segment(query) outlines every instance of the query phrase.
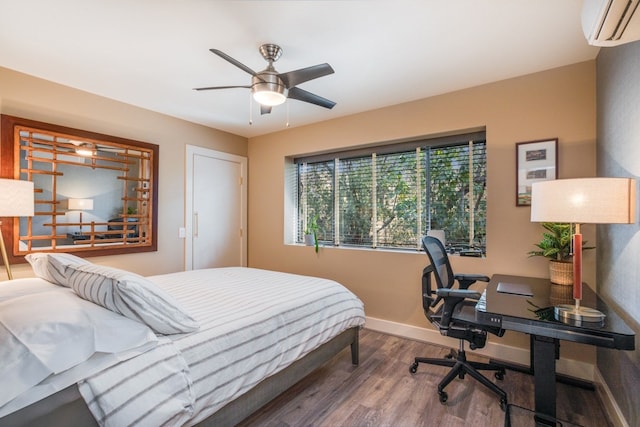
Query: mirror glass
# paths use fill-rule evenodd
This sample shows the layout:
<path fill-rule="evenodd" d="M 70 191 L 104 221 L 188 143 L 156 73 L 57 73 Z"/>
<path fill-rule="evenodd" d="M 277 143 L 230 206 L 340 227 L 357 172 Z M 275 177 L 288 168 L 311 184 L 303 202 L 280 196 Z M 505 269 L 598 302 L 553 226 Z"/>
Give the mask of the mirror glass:
<path fill-rule="evenodd" d="M 38 251 L 62 251 L 67 252 L 92 251 L 93 255 L 156 250 L 157 168 L 158 149 L 157 145 L 20 119 L 3 117 L 2 134 L 7 130 L 6 122 L 11 121 L 13 164 L 12 178 L 33 181 L 35 191 L 35 216 L 28 218 L 20 218 L 13 223 L 13 255 L 19 256 Z M 9 139 L 3 137 L 3 153 L 10 151 L 4 148 Z M 6 159 L 2 156 L 4 172 Z"/>

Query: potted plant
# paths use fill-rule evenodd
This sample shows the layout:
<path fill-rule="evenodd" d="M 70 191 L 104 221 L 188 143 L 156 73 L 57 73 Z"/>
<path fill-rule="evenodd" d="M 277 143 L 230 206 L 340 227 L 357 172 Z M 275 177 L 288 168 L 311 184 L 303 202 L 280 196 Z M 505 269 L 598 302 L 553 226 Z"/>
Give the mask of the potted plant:
<path fill-rule="evenodd" d="M 317 221 L 316 217 L 314 215 L 309 221 L 305 230 L 305 244 L 309 246 L 314 246 L 315 252 L 317 253 L 319 249 L 317 234 L 318 230 Z"/>
<path fill-rule="evenodd" d="M 534 245 L 538 247 L 538 250 L 531 251 L 527 254 L 531 257 L 534 256 L 542 256 L 550 259 L 550 282 L 563 285 L 569 285 L 573 284 L 573 273 L 571 244 L 572 242 L 572 228 L 570 224 L 566 223 L 543 222 L 541 225 L 547 231 L 542 233 L 542 240 Z M 595 248 L 586 246 L 586 240 L 581 248 L 584 250 Z"/>

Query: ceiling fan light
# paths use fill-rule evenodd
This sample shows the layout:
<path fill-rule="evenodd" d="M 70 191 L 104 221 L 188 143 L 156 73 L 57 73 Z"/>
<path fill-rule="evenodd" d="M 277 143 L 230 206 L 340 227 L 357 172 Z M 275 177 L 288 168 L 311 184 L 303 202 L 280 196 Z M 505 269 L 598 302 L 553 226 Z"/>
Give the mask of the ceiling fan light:
<path fill-rule="evenodd" d="M 281 104 L 285 102 L 286 97 L 283 93 L 269 90 L 262 91 L 255 91 L 253 94 L 255 101 L 262 105 L 271 106 L 276 106 Z"/>
<path fill-rule="evenodd" d="M 75 149 L 76 154 L 87 157 L 93 156 L 95 154 L 93 150 L 89 148 L 85 147 L 79 147 Z"/>

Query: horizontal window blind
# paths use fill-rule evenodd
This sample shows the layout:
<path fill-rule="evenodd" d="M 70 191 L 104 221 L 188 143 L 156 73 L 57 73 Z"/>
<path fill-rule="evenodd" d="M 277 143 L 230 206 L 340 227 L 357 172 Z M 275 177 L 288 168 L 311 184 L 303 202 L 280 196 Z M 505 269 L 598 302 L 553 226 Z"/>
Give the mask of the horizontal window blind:
<path fill-rule="evenodd" d="M 336 245 L 390 248 L 419 249 L 422 236 L 432 229 L 444 229 L 449 251 L 456 252 L 474 250 L 485 253 L 486 203 L 486 145 L 483 132 L 436 139 L 429 139 L 396 145 L 382 145 L 380 150 L 370 146 L 365 150 L 346 151 L 294 159 L 297 168 L 298 196 L 297 241 L 302 242 L 309 223 L 314 221 L 318 228 L 318 240 L 325 245 Z M 475 139 L 467 139 L 471 134 Z"/>
<path fill-rule="evenodd" d="M 318 228 L 318 240 L 327 243 L 333 243 L 334 225 L 334 160 L 298 165 L 298 228 L 297 242 L 303 241 L 303 236 L 309 232 L 310 221 L 315 221 Z"/>
<path fill-rule="evenodd" d="M 338 195 L 339 217 L 339 231 L 338 242 L 345 245 L 372 246 L 371 217 L 373 211 L 372 202 L 372 157 L 367 157 L 339 160 L 339 190 Z"/>

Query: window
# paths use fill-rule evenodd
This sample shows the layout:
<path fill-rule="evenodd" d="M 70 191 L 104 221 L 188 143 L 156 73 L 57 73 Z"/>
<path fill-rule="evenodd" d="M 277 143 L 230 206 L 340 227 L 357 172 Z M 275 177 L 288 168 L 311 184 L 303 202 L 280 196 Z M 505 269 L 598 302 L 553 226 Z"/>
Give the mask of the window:
<path fill-rule="evenodd" d="M 466 251 L 478 255 L 485 255 L 486 195 L 486 144 L 484 131 L 429 139 L 294 159 L 297 188 L 295 224 L 297 242 L 303 242 L 308 225 L 314 221 L 317 225 L 317 236 L 321 244 L 377 248 L 420 249 L 422 236 L 429 230 L 445 230 L 447 249 L 452 253 Z"/>

